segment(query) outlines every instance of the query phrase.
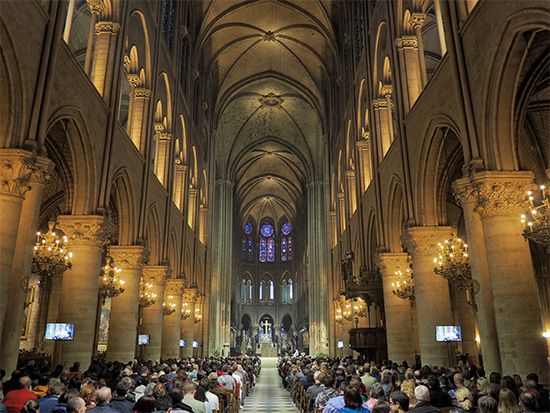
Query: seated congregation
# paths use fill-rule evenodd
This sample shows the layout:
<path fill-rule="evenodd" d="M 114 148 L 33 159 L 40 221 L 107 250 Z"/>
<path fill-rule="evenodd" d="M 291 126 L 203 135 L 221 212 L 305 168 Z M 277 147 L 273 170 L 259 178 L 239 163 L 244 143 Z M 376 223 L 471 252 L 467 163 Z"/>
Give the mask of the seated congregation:
<path fill-rule="evenodd" d="M 307 357 L 286 357 L 280 360 L 278 368 L 284 387 L 288 390 L 300 412 L 307 413 L 402 413 L 406 412 L 423 413 L 462 413 L 466 412 L 491 413 L 549 412 L 549 392 L 539 382 L 539 377 L 535 374 L 529 374 L 523 378 L 518 375 L 501 377 L 501 373 L 493 372 L 489 374 L 479 367 L 468 363 L 452 368 L 416 365 L 410 368 L 406 362 L 399 364 L 388 360 L 379 364 L 349 357 L 328 359 L 318 359 Z"/>

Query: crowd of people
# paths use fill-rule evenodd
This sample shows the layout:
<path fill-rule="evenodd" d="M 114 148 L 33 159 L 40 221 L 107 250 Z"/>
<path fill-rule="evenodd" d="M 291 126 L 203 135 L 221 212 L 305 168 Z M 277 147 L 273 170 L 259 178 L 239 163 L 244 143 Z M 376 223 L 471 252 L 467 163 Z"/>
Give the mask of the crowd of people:
<path fill-rule="evenodd" d="M 280 358 L 278 368 L 284 387 L 289 390 L 296 405 L 308 412 L 337 413 L 402 413 L 406 412 L 423 413 L 447 412 L 452 413 L 513 413 L 550 412 L 549 403 L 549 393 L 539 382 L 539 377 L 535 374 L 530 374 L 523 378 L 518 375 L 500 377 L 500 373 L 492 372 L 488 375 L 483 369 L 470 363 L 462 363 L 454 369 L 416 365 L 410 368 L 406 362 L 400 364 L 389 361 L 378 364 L 366 361 L 361 358 L 313 358 L 306 356 Z"/>
<path fill-rule="evenodd" d="M 220 413 L 244 404 L 245 398 L 261 369 L 261 360 L 257 357 L 199 357 L 165 361 L 160 363 L 132 361 L 128 363 L 106 362 L 102 359 L 94 360 L 86 371 L 82 371 L 77 362 L 67 370 L 61 364 L 50 370 L 48 363 L 37 363 L 30 361 L 13 372 L 8 380 L 4 380 L 5 372 L 0 370 L 0 413 L 148 413 L 159 412 L 181 413 L 185 412 L 202 413 Z"/>

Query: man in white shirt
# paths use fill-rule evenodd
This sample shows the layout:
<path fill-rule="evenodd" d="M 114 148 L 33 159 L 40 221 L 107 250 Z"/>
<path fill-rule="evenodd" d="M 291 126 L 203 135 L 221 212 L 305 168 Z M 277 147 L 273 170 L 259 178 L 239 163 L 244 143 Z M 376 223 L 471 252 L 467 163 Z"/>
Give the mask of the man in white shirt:
<path fill-rule="evenodd" d="M 220 408 L 219 404 L 219 400 L 218 396 L 213 393 L 209 391 L 209 385 L 210 383 L 208 378 L 205 378 L 200 381 L 199 385 L 205 390 L 205 394 L 212 410 L 213 412 L 217 412 Z"/>

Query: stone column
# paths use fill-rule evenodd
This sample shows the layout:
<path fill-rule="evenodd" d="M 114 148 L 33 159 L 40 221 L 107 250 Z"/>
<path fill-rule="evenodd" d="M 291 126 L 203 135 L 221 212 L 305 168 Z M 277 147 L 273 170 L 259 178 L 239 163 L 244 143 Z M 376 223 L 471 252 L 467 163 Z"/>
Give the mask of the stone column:
<path fill-rule="evenodd" d="M 365 192 L 372 179 L 371 163 L 370 158 L 370 133 L 365 132 L 364 139 L 359 140 L 355 143 L 359 154 L 360 174 L 361 186 L 360 184 L 361 191 L 361 195 Z"/>
<path fill-rule="evenodd" d="M 425 20 L 426 15 L 423 13 L 413 13 L 410 18 L 410 23 L 414 28 L 417 40 L 418 50 L 418 58 L 420 71 L 421 85 L 422 89 L 426 85 L 427 81 L 427 73 L 424 53 L 424 49 L 422 33 L 422 26 Z"/>
<path fill-rule="evenodd" d="M 182 337 L 186 342 L 186 347 L 181 349 L 180 353 L 182 357 L 193 357 L 193 351 L 192 344 L 194 339 L 195 309 L 195 301 L 197 297 L 197 290 L 193 288 L 185 288 L 183 294 L 183 302 L 186 306 L 181 306 L 189 311 L 186 315 L 182 313 L 181 328 Z"/>
<path fill-rule="evenodd" d="M 45 290 L 41 294 L 41 299 L 45 300 L 49 297 L 48 303 L 43 303 L 47 310 L 45 314 L 39 314 L 39 325 L 37 329 L 38 340 L 39 342 L 37 347 L 41 349 L 48 354 L 53 354 L 55 349 L 55 342 L 49 340 L 45 342 L 44 337 L 45 327 L 46 323 L 55 322 L 58 320 L 61 298 L 62 282 L 63 274 L 58 275 L 53 277 L 49 286 L 45 285 Z"/>
<path fill-rule="evenodd" d="M 184 279 L 170 279 L 166 282 L 166 286 L 164 294 L 164 301 L 167 303 L 171 303 L 175 304 L 175 311 L 169 315 L 164 315 L 162 335 L 161 359 L 178 358 L 180 353 L 179 341 L 181 337 L 180 326 L 182 302 L 182 298 L 184 283 Z"/>
<path fill-rule="evenodd" d="M 7 314 L 10 280 L 14 255 L 18 233 L 21 211 L 25 193 L 30 189 L 29 180 L 33 170 L 33 164 L 32 153 L 17 149 L 0 149 L 0 209 L 2 213 L 2 225 L 0 225 L 0 332 L 3 331 L 4 318 Z"/>
<path fill-rule="evenodd" d="M 143 266 L 143 283 L 152 283 L 151 293 L 156 294 L 156 298 L 154 304 L 142 310 L 142 319 L 139 334 L 146 334 L 151 336 L 151 340 L 149 345 L 145 346 L 142 353 L 145 360 L 161 361 L 161 349 L 163 325 L 163 301 L 166 281 L 170 274 L 169 266 Z"/>
<path fill-rule="evenodd" d="M 106 102 L 108 103 L 112 89 L 113 72 L 116 58 L 115 56 L 117 40 L 120 29 L 120 24 L 115 22 L 107 21 L 100 21 L 95 24 L 95 44 L 93 48 L 94 55 L 93 60 L 93 70 L 91 78 L 95 86 Z"/>
<path fill-rule="evenodd" d="M 175 163 L 175 171 L 173 191 L 173 201 L 179 210 L 183 212 L 184 199 L 185 191 L 184 192 L 185 184 L 186 166 L 182 164 L 178 158 Z"/>
<path fill-rule="evenodd" d="M 30 190 L 25 195 L 25 199 L 22 204 L 21 213 L 17 233 L 9 287 L 9 295 L 6 299 L 9 310 L 4 318 L 0 349 L 0 365 L 8 371 L 14 370 L 16 366 L 21 335 L 24 312 L 24 306 L 27 294 L 23 287 L 28 286 L 31 275 L 33 248 L 36 239 L 35 232 L 38 227 L 39 213 L 43 190 L 53 167 L 53 162 L 45 158 L 37 158 L 30 175 L 28 183 Z M 3 221 L 2 226 L 7 224 Z M 38 287 L 36 293 L 38 294 Z"/>
<path fill-rule="evenodd" d="M 404 35 L 400 38 L 395 39 L 396 48 L 399 56 L 400 70 L 406 75 L 402 77 L 404 96 L 405 110 L 406 114 L 414 104 L 422 90 L 422 80 L 420 70 L 420 62 L 418 45 L 418 41 L 414 35 Z"/>
<path fill-rule="evenodd" d="M 95 37 L 95 29 L 98 15 L 102 13 L 105 7 L 102 0 L 87 0 L 88 7 L 90 8 L 91 18 L 87 42 L 86 52 L 84 66 L 84 70 L 87 75 L 90 75 L 91 72 L 94 41 Z"/>
<path fill-rule="evenodd" d="M 357 207 L 356 184 L 355 179 L 356 175 L 354 170 L 347 170 L 346 173 L 348 192 L 348 196 L 350 212 L 350 216 L 353 215 Z"/>
<path fill-rule="evenodd" d="M 392 283 L 397 281 L 400 277 L 394 274 L 396 270 L 400 269 L 404 272 L 409 266 L 408 258 L 406 253 L 381 253 L 379 256 L 379 264 L 382 275 L 384 306 L 386 325 L 386 336 L 388 352 L 388 358 L 398 362 L 405 360 L 410 364 L 414 364 L 414 347 L 412 344 L 415 340 L 413 328 L 413 313 L 414 309 L 412 301 L 407 299 L 401 299 L 391 292 L 393 291 Z"/>
<path fill-rule="evenodd" d="M 340 231 L 340 235 L 345 231 L 346 227 L 346 217 L 345 200 L 345 196 L 344 192 L 339 192 L 337 195 L 338 207 L 338 211 Z"/>
<path fill-rule="evenodd" d="M 134 87 L 133 92 L 132 110 L 129 114 L 129 122 L 131 121 L 129 134 L 131 139 L 143 155 L 146 148 L 147 124 L 147 119 L 150 101 L 152 94 L 151 89 L 140 87 Z"/>
<path fill-rule="evenodd" d="M 453 191 L 457 200 L 462 206 L 465 225 L 472 277 L 480 283 L 480 293 L 474 297 L 478 308 L 477 316 L 478 320 L 481 351 L 483 358 L 484 367 L 487 372 L 496 371 L 501 372 L 500 353 L 491 286 L 491 282 L 484 240 L 483 226 L 479 215 L 475 211 L 477 200 L 475 189 L 468 178 L 456 180 L 453 186 Z"/>
<path fill-rule="evenodd" d="M 200 210 L 199 232 L 199 238 L 200 242 L 204 245 L 206 245 L 207 227 L 207 222 L 208 208 L 204 206 L 201 205 Z"/>
<path fill-rule="evenodd" d="M 112 224 L 103 217 L 97 216 L 64 215 L 58 217 L 58 226 L 69 239 L 70 248 L 73 254 L 72 262 L 73 266 L 71 270 L 65 271 L 62 282 L 60 307 L 58 317 L 58 322 L 65 323 L 74 323 L 75 330 L 74 341 L 56 342 L 56 350 L 61 358 L 61 364 L 70 365 L 75 362 L 80 362 L 82 370 L 87 369 L 94 351 L 94 346 L 96 330 L 96 321 L 98 305 L 98 291 L 100 270 L 102 266 L 103 251 L 114 228 Z"/>
<path fill-rule="evenodd" d="M 450 298 L 448 281 L 434 273 L 433 259 L 438 253 L 438 243 L 455 236 L 454 229 L 450 227 L 430 226 L 409 228 L 402 238 L 404 246 L 412 257 L 414 280 L 419 340 L 420 344 L 420 351 L 423 365 L 449 366 L 455 364 L 454 355 L 454 349 L 450 349 L 448 344 L 437 342 L 435 332 L 437 325 L 453 325 L 453 321 Z"/>
<path fill-rule="evenodd" d="M 139 314 L 140 284 L 144 262 L 147 258 L 148 253 L 143 246 L 111 246 L 109 249 L 109 255 L 113 258 L 114 264 L 122 270 L 119 277 L 125 281 L 124 288 L 124 292 L 120 295 L 111 299 L 111 305 L 107 352 L 107 360 L 126 362 L 134 359 L 136 346 Z"/>
<path fill-rule="evenodd" d="M 391 113 L 391 105 L 385 97 L 373 99 L 372 103 L 374 111 L 374 120 L 375 128 L 378 133 L 377 146 L 378 148 L 377 152 L 380 159 L 384 157 L 393 140 L 392 116 Z"/>
<path fill-rule="evenodd" d="M 526 191 L 532 188 L 533 176 L 531 172 L 481 172 L 474 175 L 472 180 L 478 199 L 476 211 L 481 217 L 493 299 L 493 303 L 500 350 L 502 370 L 504 374 L 516 373 L 522 375 L 532 372 L 539 373 L 542 382 L 548 379 L 548 367 L 546 356 L 545 340 L 542 336 L 541 313 L 528 243 L 522 236 L 523 227 L 520 221 L 520 214 L 529 209 Z"/>
<path fill-rule="evenodd" d="M 187 220 L 189 227 L 193 230 L 195 229 L 196 215 L 196 210 L 197 198 L 198 190 L 194 187 L 190 187 L 188 191 L 188 211 Z"/>

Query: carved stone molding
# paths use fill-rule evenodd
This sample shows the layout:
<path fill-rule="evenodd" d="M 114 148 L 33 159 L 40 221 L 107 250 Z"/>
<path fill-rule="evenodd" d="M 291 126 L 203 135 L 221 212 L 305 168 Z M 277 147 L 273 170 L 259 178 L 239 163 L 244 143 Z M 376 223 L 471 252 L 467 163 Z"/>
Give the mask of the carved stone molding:
<path fill-rule="evenodd" d="M 390 84 L 386 84 L 382 83 L 380 86 L 379 93 L 380 96 L 387 97 L 391 97 L 393 90 L 392 85 Z"/>
<path fill-rule="evenodd" d="M 454 196 L 457 201 L 461 206 L 465 206 L 466 204 L 473 203 L 477 202 L 477 198 L 475 189 L 471 182 L 469 178 L 461 178 L 452 183 L 452 191 Z"/>
<path fill-rule="evenodd" d="M 137 88 L 142 85 L 142 83 L 141 79 L 138 75 L 134 74 L 128 74 L 127 77 L 129 83 L 131 87 Z M 135 89 L 134 91 L 134 98 L 135 96 Z"/>
<path fill-rule="evenodd" d="M 149 251 L 145 247 L 141 246 L 109 246 L 109 254 L 113 259 L 116 266 L 121 268 L 136 269 L 142 269 L 149 257 Z"/>
<path fill-rule="evenodd" d="M 405 35 L 400 38 L 395 39 L 395 46 L 396 46 L 398 50 L 403 49 L 418 49 L 418 42 L 416 36 L 409 36 Z"/>
<path fill-rule="evenodd" d="M 94 14 L 98 15 L 102 13 L 105 8 L 105 6 L 103 0 L 87 0 L 87 3 L 91 13 Z"/>
<path fill-rule="evenodd" d="M 355 170 L 351 169 L 347 170 L 346 171 L 346 176 L 349 178 L 355 178 Z"/>
<path fill-rule="evenodd" d="M 404 270 L 409 267 L 408 253 L 381 253 L 376 256 L 375 261 L 376 266 L 379 268 L 383 276 L 393 275 L 396 270 L 399 269 Z"/>
<path fill-rule="evenodd" d="M 376 110 L 385 109 L 388 107 L 387 100 L 384 98 L 377 98 L 372 100 L 373 109 Z"/>
<path fill-rule="evenodd" d="M 196 288 L 184 288 L 182 298 L 184 303 L 188 303 L 191 304 L 195 302 L 197 298 L 198 294 L 198 292 Z"/>
<path fill-rule="evenodd" d="M 166 280 L 170 277 L 171 273 L 171 269 L 167 266 L 143 266 L 143 281 L 146 283 L 161 284 L 165 284 Z"/>
<path fill-rule="evenodd" d="M 472 178 L 472 182 L 477 200 L 477 206 L 475 210 L 481 217 L 504 216 L 510 216 L 517 217 L 523 212 L 529 209 L 529 203 L 527 193 L 528 190 L 536 189 L 536 185 L 533 182 L 533 173 L 526 171 L 521 171 L 517 172 L 481 172 L 477 174 Z"/>
<path fill-rule="evenodd" d="M 43 157 L 37 157 L 33 166 L 31 174 L 29 178 L 29 182 L 35 183 L 41 185 L 45 185 L 51 178 L 51 173 L 54 167 L 54 163 L 47 158 Z"/>
<path fill-rule="evenodd" d="M 356 148 L 360 151 L 367 151 L 369 150 L 370 142 L 370 135 L 367 131 L 367 135 L 366 139 L 364 134 L 364 139 L 356 141 Z"/>
<path fill-rule="evenodd" d="M 172 134 L 168 133 L 158 133 L 157 135 L 156 133 L 155 139 L 159 142 L 170 142 L 172 138 Z"/>
<path fill-rule="evenodd" d="M 99 35 L 100 34 L 115 34 L 119 32 L 120 30 L 120 24 L 118 23 L 101 21 L 103 22 L 97 22 L 95 26 L 95 33 Z"/>
<path fill-rule="evenodd" d="M 412 255 L 414 258 L 418 257 L 435 256 L 438 250 L 438 243 L 456 236 L 455 228 L 442 226 L 424 226 L 422 227 L 413 227 L 408 229 L 401 237 L 402 243 L 408 253 Z"/>
<path fill-rule="evenodd" d="M 165 295 L 169 295 L 180 296 L 183 294 L 185 281 L 182 279 L 167 279 L 166 284 Z"/>
<path fill-rule="evenodd" d="M 411 18 L 410 16 L 409 22 L 412 26 L 413 28 L 422 27 L 423 23 L 424 23 L 426 16 L 424 13 L 412 13 Z"/>
<path fill-rule="evenodd" d="M 0 194 L 23 198 L 25 193 L 31 189 L 28 184 L 35 167 L 32 153 L 17 149 L 0 149 Z"/>
<path fill-rule="evenodd" d="M 81 246 L 87 246 L 101 248 L 108 244 L 109 238 L 115 230 L 114 225 L 104 217 L 91 215 L 64 215 L 58 217 L 57 227 L 69 238 L 71 247 L 76 245 Z"/>
<path fill-rule="evenodd" d="M 146 88 L 137 88 L 135 89 L 134 90 L 134 98 L 143 98 L 150 99 L 152 95 L 152 93 L 150 89 Z"/>

